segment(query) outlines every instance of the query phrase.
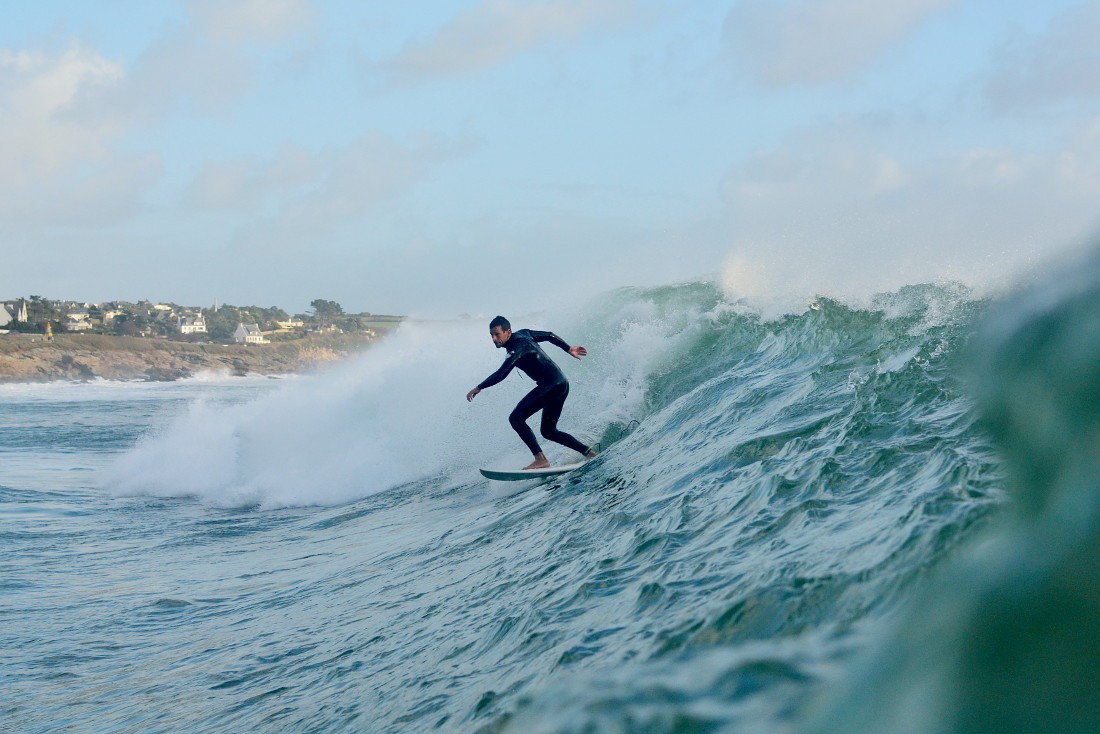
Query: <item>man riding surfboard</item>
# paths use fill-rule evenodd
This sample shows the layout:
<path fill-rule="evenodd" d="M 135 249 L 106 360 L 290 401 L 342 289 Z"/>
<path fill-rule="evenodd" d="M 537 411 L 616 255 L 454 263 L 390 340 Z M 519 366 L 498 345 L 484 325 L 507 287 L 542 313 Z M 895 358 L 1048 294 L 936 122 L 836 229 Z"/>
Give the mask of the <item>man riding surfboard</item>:
<path fill-rule="evenodd" d="M 521 400 L 509 416 L 509 423 L 535 457 L 525 470 L 547 468 L 551 465 L 526 421 L 541 409 L 541 435 L 545 438 L 570 448 L 589 458 L 595 458 L 596 452 L 569 434 L 556 428 L 569 390 L 569 383 L 560 369 L 539 346 L 539 342 L 551 342 L 578 360 L 587 355 L 587 350 L 581 346 L 570 346 L 554 333 L 524 329 L 513 332 L 508 319 L 498 315 L 490 323 L 490 335 L 495 347 L 507 349 L 508 355 L 499 369 L 468 392 L 466 397 L 469 402 L 482 390 L 500 383 L 514 368 L 518 368 L 536 382 L 536 386 Z"/>

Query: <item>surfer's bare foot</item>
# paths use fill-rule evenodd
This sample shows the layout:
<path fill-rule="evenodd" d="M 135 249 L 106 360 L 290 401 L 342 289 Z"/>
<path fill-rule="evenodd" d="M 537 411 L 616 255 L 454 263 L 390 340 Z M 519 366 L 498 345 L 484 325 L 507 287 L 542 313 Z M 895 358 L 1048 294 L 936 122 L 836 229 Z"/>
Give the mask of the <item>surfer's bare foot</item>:
<path fill-rule="evenodd" d="M 540 453 L 536 455 L 533 462 L 527 466 L 523 468 L 523 470 L 542 469 L 548 468 L 552 465 L 550 463 L 544 454 L 540 452 Z"/>

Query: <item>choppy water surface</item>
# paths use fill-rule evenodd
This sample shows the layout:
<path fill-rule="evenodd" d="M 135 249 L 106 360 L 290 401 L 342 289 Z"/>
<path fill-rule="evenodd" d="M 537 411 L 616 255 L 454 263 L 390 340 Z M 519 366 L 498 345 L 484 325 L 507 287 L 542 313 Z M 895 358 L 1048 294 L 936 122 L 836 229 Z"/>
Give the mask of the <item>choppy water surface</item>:
<path fill-rule="evenodd" d="M 815 724 L 831 691 L 850 679 L 940 569 L 987 524 L 1004 501 L 1005 474 L 958 378 L 958 362 L 987 306 L 956 287 L 915 286 L 857 307 L 822 299 L 801 314 L 768 320 L 726 300 L 709 284 L 610 293 L 581 318 L 568 315 L 522 325 L 555 330 L 593 353 L 585 362 L 564 364 L 574 387 L 561 425 L 602 442 L 601 458 L 556 482 L 503 485 L 481 480 L 476 467 L 525 460 L 504 416 L 530 384 L 514 377 L 467 405 L 463 395 L 499 361 L 480 323 L 412 325 L 357 359 L 320 375 L 286 380 L 213 379 L 166 385 L 104 384 L 0 387 L 0 706 L 0 717 L 20 731 L 796 731 Z"/>

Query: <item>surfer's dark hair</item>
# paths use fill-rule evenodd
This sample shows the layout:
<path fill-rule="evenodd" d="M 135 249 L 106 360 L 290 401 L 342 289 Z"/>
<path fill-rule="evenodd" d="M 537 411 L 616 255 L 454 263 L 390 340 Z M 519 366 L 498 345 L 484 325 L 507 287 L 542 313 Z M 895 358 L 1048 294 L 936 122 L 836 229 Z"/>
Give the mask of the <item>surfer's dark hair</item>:
<path fill-rule="evenodd" d="M 511 330 L 510 322 L 504 317 L 497 315 L 489 324 L 490 331 L 496 327 L 501 327 L 505 331 Z"/>

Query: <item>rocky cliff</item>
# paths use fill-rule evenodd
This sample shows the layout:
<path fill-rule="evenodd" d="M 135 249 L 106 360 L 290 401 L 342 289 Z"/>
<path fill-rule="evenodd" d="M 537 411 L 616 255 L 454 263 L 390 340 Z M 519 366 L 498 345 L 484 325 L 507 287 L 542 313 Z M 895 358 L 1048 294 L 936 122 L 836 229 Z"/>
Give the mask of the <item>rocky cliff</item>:
<path fill-rule="evenodd" d="M 139 380 L 173 380 L 188 377 L 202 371 L 215 371 L 239 375 L 252 374 L 281 374 L 305 371 L 322 363 L 331 362 L 367 347 L 369 341 L 354 335 L 299 340 L 261 345 L 228 345 L 176 342 L 154 339 L 74 334 L 57 335 L 50 343 L 42 335 L 0 334 L 0 382 L 96 379 Z"/>

